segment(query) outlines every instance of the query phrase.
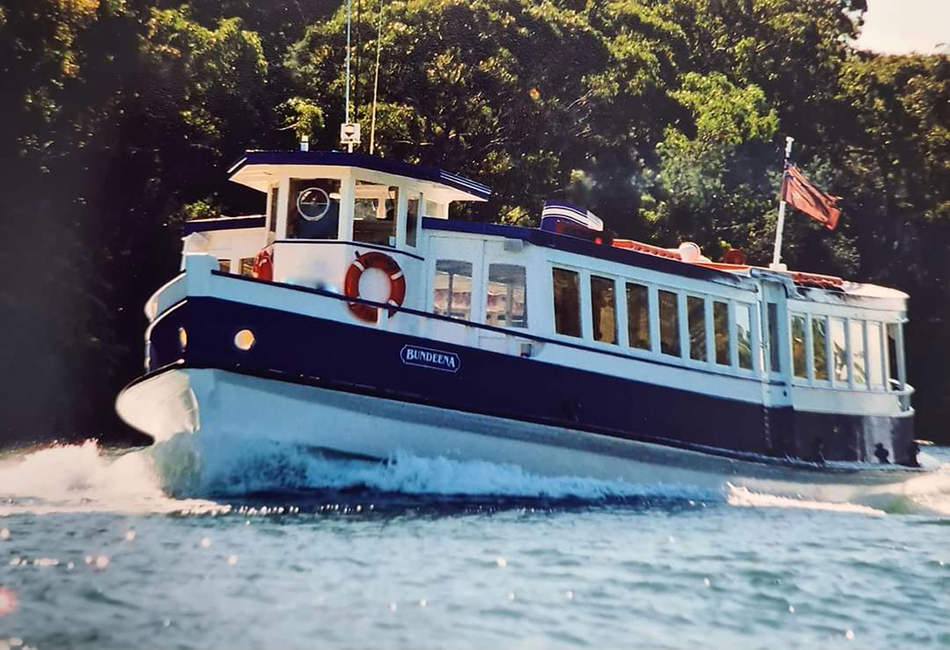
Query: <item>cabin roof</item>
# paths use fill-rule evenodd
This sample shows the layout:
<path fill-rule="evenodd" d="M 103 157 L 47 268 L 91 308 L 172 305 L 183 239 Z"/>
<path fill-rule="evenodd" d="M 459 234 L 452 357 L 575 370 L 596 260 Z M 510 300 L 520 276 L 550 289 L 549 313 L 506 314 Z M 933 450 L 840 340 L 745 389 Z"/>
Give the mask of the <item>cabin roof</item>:
<path fill-rule="evenodd" d="M 352 167 L 395 175 L 437 185 L 440 189 L 449 191 L 449 200 L 472 201 L 485 201 L 491 196 L 490 187 L 444 170 L 385 159 L 360 153 L 351 153 L 336 151 L 249 151 L 228 170 L 230 180 L 263 192 L 267 191 L 274 180 L 276 166 Z"/>
<path fill-rule="evenodd" d="M 814 300 L 820 294 L 835 302 L 846 301 L 850 298 L 869 298 L 902 302 L 908 298 L 907 294 L 899 290 L 872 284 L 846 281 L 830 276 L 791 271 L 776 271 L 752 266 L 683 261 L 672 256 L 665 256 L 630 248 L 596 243 L 580 238 L 527 227 L 429 218 L 423 218 L 423 227 L 427 229 L 519 239 L 535 245 L 672 274 L 699 279 L 717 281 L 744 287 L 753 276 L 770 275 L 795 285 L 801 294 Z"/>
<path fill-rule="evenodd" d="M 740 287 L 748 282 L 748 278 L 737 274 L 636 251 L 617 248 L 607 244 L 598 244 L 580 238 L 527 227 L 430 218 L 423 218 L 423 228 L 427 229 L 519 239 L 534 245 L 573 253 L 638 267 L 700 279 L 723 282 Z"/>

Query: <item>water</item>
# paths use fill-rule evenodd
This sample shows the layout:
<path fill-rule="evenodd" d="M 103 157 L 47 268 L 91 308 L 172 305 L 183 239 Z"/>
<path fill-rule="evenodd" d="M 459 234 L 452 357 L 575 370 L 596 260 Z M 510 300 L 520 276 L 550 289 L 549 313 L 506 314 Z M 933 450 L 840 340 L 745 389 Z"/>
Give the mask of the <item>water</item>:
<path fill-rule="evenodd" d="M 232 451 L 199 483 L 185 451 L 168 449 L 156 458 L 144 451 L 111 456 L 90 443 L 0 457 L 0 650 L 12 648 L 700 648 L 950 648 L 950 449 L 927 450 L 946 465 L 922 494 L 894 499 L 884 510 L 866 505 L 804 502 L 735 489 L 713 494 L 688 488 L 532 477 L 511 466 L 404 458 L 389 466 L 314 458 L 274 447 Z"/>

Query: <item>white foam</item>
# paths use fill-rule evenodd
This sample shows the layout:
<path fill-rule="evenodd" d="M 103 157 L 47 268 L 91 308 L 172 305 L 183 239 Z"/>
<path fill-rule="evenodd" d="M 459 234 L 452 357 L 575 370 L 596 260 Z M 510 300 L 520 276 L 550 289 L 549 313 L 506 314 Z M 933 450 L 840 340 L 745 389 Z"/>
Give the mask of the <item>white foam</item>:
<path fill-rule="evenodd" d="M 61 445 L 0 460 L 0 516 L 26 513 L 41 514 L 70 512 L 75 513 L 104 511 L 128 513 L 177 512 L 217 512 L 228 508 L 208 501 L 171 499 L 162 490 L 149 457 L 139 451 L 116 455 L 103 451 L 93 440 L 80 445 Z"/>
<path fill-rule="evenodd" d="M 739 487 L 729 484 L 726 500 L 730 505 L 740 507 L 760 507 L 801 509 L 863 514 L 883 516 L 886 512 L 871 507 L 852 503 L 836 503 L 807 500 L 753 492 L 743 487 Z"/>
<path fill-rule="evenodd" d="M 681 499 L 698 499 L 717 498 L 706 490 L 681 485 L 640 485 L 619 480 L 607 481 L 576 477 L 550 477 L 531 474 L 516 465 L 419 457 L 398 452 L 386 463 L 327 458 L 296 446 L 280 445 L 264 440 L 231 441 L 226 447 L 197 447 L 194 436 L 180 436 L 150 450 L 161 470 L 166 489 L 173 494 L 220 494 L 233 495 L 288 489 L 341 489 L 363 487 L 384 492 L 420 495 L 502 496 L 537 498 L 576 498 L 586 500 L 653 496 Z"/>

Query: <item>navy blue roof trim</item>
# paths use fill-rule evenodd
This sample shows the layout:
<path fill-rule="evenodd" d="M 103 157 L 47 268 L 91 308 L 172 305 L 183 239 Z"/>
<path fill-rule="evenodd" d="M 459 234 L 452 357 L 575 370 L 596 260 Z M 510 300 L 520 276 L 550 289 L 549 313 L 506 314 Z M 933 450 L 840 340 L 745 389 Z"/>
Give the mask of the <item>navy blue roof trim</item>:
<path fill-rule="evenodd" d="M 732 273 L 695 265 L 631 250 L 620 249 L 609 245 L 595 244 L 583 239 L 536 229 L 524 227 L 430 218 L 423 218 L 422 226 L 427 229 L 502 237 L 522 240 L 535 245 L 610 261 L 630 266 L 702 280 L 725 282 L 735 285 L 741 285 L 741 279 Z"/>
<path fill-rule="evenodd" d="M 198 232 L 208 232 L 212 231 L 256 228 L 265 226 L 266 222 L 266 216 L 255 216 L 251 217 L 239 217 L 189 221 L 185 222 L 182 227 L 183 234 L 187 235 Z"/>
<path fill-rule="evenodd" d="M 243 158 L 233 165 L 228 171 L 229 176 L 233 176 L 237 171 L 248 165 L 305 165 L 350 166 L 433 182 L 448 186 L 486 200 L 491 196 L 490 187 L 443 170 L 389 160 L 360 153 L 352 153 L 333 151 L 248 151 Z"/>

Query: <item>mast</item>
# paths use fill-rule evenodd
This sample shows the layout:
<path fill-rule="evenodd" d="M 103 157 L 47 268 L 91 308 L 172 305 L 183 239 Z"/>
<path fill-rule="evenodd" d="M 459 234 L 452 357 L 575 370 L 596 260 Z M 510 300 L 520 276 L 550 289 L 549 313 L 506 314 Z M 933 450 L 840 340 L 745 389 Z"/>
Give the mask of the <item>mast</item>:
<path fill-rule="evenodd" d="M 351 36 L 352 10 L 352 0 L 347 0 L 346 5 L 346 18 L 347 22 L 346 39 L 347 44 L 345 76 L 345 122 L 341 127 L 341 144 L 346 145 L 348 153 L 352 153 L 355 146 L 360 143 L 360 135 L 359 124 L 351 122 L 350 89 Z"/>
<path fill-rule="evenodd" d="M 773 254 L 773 260 L 769 267 L 771 270 L 787 270 L 787 266 L 781 263 L 781 252 L 786 208 L 786 204 L 784 200 L 784 191 L 785 178 L 790 164 L 792 148 L 794 141 L 794 137 L 786 137 L 786 142 L 785 157 L 783 169 L 782 186 L 780 192 L 779 210 Z"/>
<path fill-rule="evenodd" d="M 377 107 L 378 87 L 380 63 L 381 41 L 382 13 L 382 0 L 380 0 L 379 7 L 378 23 L 376 44 L 377 44 L 376 60 L 374 82 L 372 111 L 371 122 L 370 144 L 369 151 L 370 155 L 374 154 L 376 117 Z"/>
<path fill-rule="evenodd" d="M 352 0 L 347 0 L 346 7 L 347 30 L 346 33 L 347 38 L 346 43 L 347 50 L 346 54 L 345 73 L 345 123 L 350 124 L 350 72 L 351 50 L 351 26 Z M 352 147 L 349 151 L 352 152 Z"/>

